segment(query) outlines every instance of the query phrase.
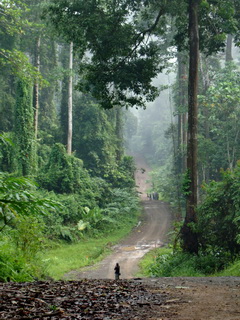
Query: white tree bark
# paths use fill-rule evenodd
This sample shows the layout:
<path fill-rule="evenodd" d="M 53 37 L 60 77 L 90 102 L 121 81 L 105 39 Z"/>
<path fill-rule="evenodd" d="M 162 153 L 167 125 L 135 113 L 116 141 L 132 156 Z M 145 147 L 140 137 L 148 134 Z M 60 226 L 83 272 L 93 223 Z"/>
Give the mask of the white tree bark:
<path fill-rule="evenodd" d="M 67 149 L 67 153 L 70 154 L 72 153 L 72 102 L 73 84 L 73 42 L 71 42 L 70 45 L 69 64 L 69 68 L 70 72 L 69 77 L 69 81 L 68 100 L 68 130 Z"/>
<path fill-rule="evenodd" d="M 39 83 L 37 79 L 36 79 L 34 84 L 33 93 L 33 98 L 34 116 L 34 125 L 35 137 L 37 140 L 38 130 L 38 125 L 39 107 Z M 35 66 L 38 72 L 40 72 L 40 50 L 41 40 L 40 35 L 37 39 L 35 51 Z"/>

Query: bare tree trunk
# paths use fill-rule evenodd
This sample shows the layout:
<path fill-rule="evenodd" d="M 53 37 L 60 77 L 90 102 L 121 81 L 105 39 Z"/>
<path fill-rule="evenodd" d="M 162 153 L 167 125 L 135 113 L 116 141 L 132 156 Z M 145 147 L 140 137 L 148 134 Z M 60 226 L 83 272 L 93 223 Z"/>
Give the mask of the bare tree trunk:
<path fill-rule="evenodd" d="M 189 72 L 188 95 L 188 134 L 187 157 L 187 172 L 189 180 L 189 188 L 187 196 L 186 213 L 184 224 L 181 231 L 183 242 L 183 249 L 188 252 L 193 253 L 198 253 L 198 238 L 197 233 L 194 229 L 194 225 L 197 221 L 196 209 L 197 203 L 197 132 L 198 110 L 197 102 L 198 82 L 199 45 L 198 16 L 199 0 L 189 0 L 189 40 L 190 44 L 189 57 Z"/>
<path fill-rule="evenodd" d="M 117 106 L 116 109 L 116 129 L 115 129 L 117 140 L 116 157 L 116 159 L 118 163 L 121 161 L 123 154 L 123 132 L 122 115 L 122 108 L 119 106 Z"/>
<path fill-rule="evenodd" d="M 35 139 L 37 139 L 38 131 L 38 125 L 39 107 L 39 83 L 37 79 L 36 79 L 34 84 L 33 91 L 33 99 L 34 117 L 34 125 Z M 35 52 L 35 60 L 34 65 L 37 71 L 40 72 L 40 50 L 41 40 L 40 35 L 37 39 L 36 43 Z"/>
<path fill-rule="evenodd" d="M 183 78 L 182 80 L 183 74 L 183 65 L 181 53 L 178 53 L 178 73 L 179 93 L 179 106 L 180 108 L 178 112 L 178 136 L 177 145 L 178 143 L 177 150 L 177 158 L 178 156 L 177 163 L 177 168 L 178 174 L 182 173 L 183 168 L 182 167 L 182 159 L 183 155 L 182 148 L 182 142 L 183 122 L 183 111 L 182 113 L 183 103 L 182 105 L 183 99 L 182 95 L 183 91 L 182 87 L 183 85 Z"/>
<path fill-rule="evenodd" d="M 233 60 L 232 53 L 232 49 L 233 37 L 232 35 L 228 35 L 227 38 L 226 53 L 226 62 L 229 62 Z"/>
<path fill-rule="evenodd" d="M 210 84 L 209 74 L 208 69 L 209 71 L 208 64 L 208 60 L 203 58 L 203 56 L 201 56 L 200 61 L 200 66 L 202 82 L 202 95 L 206 95 L 208 88 L 209 90 Z M 203 107 L 202 114 L 203 112 L 204 118 L 204 131 L 205 139 L 208 140 L 210 139 L 210 135 L 209 120 L 208 121 L 209 116 L 209 112 L 208 108 Z M 209 158 L 209 154 L 206 154 L 206 164 L 204 168 L 203 169 L 203 178 L 207 184 L 209 181 L 210 175 Z"/>
<path fill-rule="evenodd" d="M 73 83 L 73 77 L 72 73 L 73 69 L 73 45 L 72 41 L 70 45 L 69 62 L 69 68 L 70 72 L 69 79 L 68 101 L 68 128 L 67 147 L 67 153 L 70 154 L 72 153 L 72 101 Z"/>
<path fill-rule="evenodd" d="M 185 147 L 187 144 L 187 131 L 186 129 L 187 117 L 186 113 L 184 109 L 187 104 L 186 98 L 187 94 L 186 79 L 187 81 L 186 68 L 186 64 L 184 60 L 185 60 L 183 54 L 179 53 L 178 58 L 179 68 L 178 73 L 179 71 L 179 101 L 181 109 L 181 112 L 178 117 L 178 151 L 180 152 L 181 156 L 181 164 L 178 165 L 182 168 L 179 172 L 184 172 L 186 169 L 186 160 Z"/>

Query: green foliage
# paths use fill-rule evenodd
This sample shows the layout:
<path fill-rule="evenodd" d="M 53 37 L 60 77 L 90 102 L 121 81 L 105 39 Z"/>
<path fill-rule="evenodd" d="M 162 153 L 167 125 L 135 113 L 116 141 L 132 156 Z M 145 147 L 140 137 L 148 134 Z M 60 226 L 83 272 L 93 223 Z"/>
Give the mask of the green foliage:
<path fill-rule="evenodd" d="M 117 220 L 116 225 L 123 223 L 125 219 L 128 219 L 134 217 L 138 213 L 139 209 L 139 198 L 138 198 L 136 193 L 132 191 L 132 192 L 128 189 L 113 189 L 111 193 L 111 199 L 104 209 L 105 213 L 110 216 L 116 219 Z"/>
<path fill-rule="evenodd" d="M 57 202 L 52 201 L 48 199 L 41 199 L 37 198 L 33 191 L 36 187 L 35 183 L 27 178 L 19 177 L 20 178 L 13 177 L 5 173 L 0 173 L 0 225 L 2 229 L 8 224 L 13 222 L 15 218 L 19 217 L 21 215 L 33 215 L 46 214 L 50 208 L 53 210 L 57 205 Z"/>
<path fill-rule="evenodd" d="M 190 193 L 191 195 L 190 186 L 191 181 L 190 176 L 190 172 L 191 171 L 187 170 L 184 175 L 183 178 L 182 187 L 182 191 L 184 195 L 185 196 L 187 197 Z"/>
<path fill-rule="evenodd" d="M 48 198 L 61 203 L 61 206 L 56 210 L 50 210 L 49 214 L 43 217 L 43 221 L 45 225 L 44 232 L 47 238 L 54 240 L 64 240 L 67 242 L 75 242 L 80 239 L 81 235 L 77 228 L 77 224 L 80 219 L 82 219 L 82 216 L 84 208 L 87 205 L 91 207 L 97 204 L 94 199 L 87 199 L 80 195 L 76 194 L 67 195 L 57 194 L 51 193 L 44 193 L 44 196 Z"/>
<path fill-rule="evenodd" d="M 49 210 L 49 214 L 42 217 L 45 225 L 44 231 L 46 236 L 52 240 L 63 240 L 67 242 L 75 242 L 84 237 L 92 235 L 98 237 L 124 226 L 125 223 L 135 219 L 139 210 L 139 201 L 136 193 L 127 189 L 110 189 L 110 186 L 108 185 L 100 179 L 94 179 L 95 185 L 90 194 L 88 192 L 81 194 L 56 194 L 52 192 L 46 193 L 42 192 L 38 195 L 52 200 L 50 201 L 58 201 L 62 205 L 56 210 Z"/>
<path fill-rule="evenodd" d="M 37 217 L 20 215 L 12 221 L 10 226 L 6 226 L 4 230 L 0 234 L 0 281 L 31 281 L 37 278 L 42 278 L 45 274 L 44 266 L 40 260 L 39 262 L 38 254 L 44 247 L 45 242 L 43 232 L 43 225 Z"/>
<path fill-rule="evenodd" d="M 127 188 L 131 189 L 135 186 L 135 182 L 134 177 L 135 166 L 133 158 L 129 156 L 123 156 L 119 163 L 116 163 L 111 166 L 109 165 L 105 165 L 104 168 L 105 169 L 104 178 L 108 182 L 115 188 Z"/>
<path fill-rule="evenodd" d="M 3 34 L 7 33 L 8 34 L 13 35 L 16 33 L 21 33 L 23 32 L 23 28 L 27 22 L 26 20 L 22 21 L 22 15 L 25 10 L 26 10 L 26 6 L 22 1 L 6 0 L 2 0 L 1 3 L 0 27 L 0 33 Z"/>
<path fill-rule="evenodd" d="M 91 57 L 83 62 L 80 69 L 82 76 L 78 86 L 80 90 L 92 93 L 104 108 L 108 109 L 115 105 L 128 106 L 145 106 L 146 101 L 153 101 L 158 93 L 157 89 L 151 82 L 166 64 L 166 58 L 170 53 L 162 49 L 163 39 L 171 38 L 170 43 L 176 45 L 179 51 L 185 50 L 189 48 L 188 35 L 188 9 L 187 2 L 175 0 L 158 2 L 154 1 L 134 1 L 124 0 L 120 1 L 108 0 L 88 3 L 84 1 L 74 2 L 63 0 L 52 0 L 46 9 L 46 13 L 59 34 L 63 35 L 69 41 L 74 41 L 81 58 L 87 50 L 91 52 Z M 200 47 L 201 51 L 208 55 L 221 50 L 225 47 L 226 34 L 237 34 L 239 7 L 231 0 L 213 0 L 199 4 L 199 27 Z M 169 29 L 170 24 L 175 26 Z M 130 14 L 132 19 L 128 19 Z"/>
<path fill-rule="evenodd" d="M 233 1 L 229 0 L 224 1 L 220 0 L 211 0 L 207 1 L 200 1 L 199 6 L 199 31 L 200 49 L 204 54 L 209 55 L 222 50 L 225 46 L 226 34 L 233 34 L 237 33 L 237 26 L 238 22 L 237 13 L 235 10 L 236 6 Z M 178 8 L 176 9 L 173 5 L 173 10 L 176 16 L 176 25 L 177 29 L 174 37 L 177 45 L 180 51 L 186 50 L 188 47 L 187 37 L 188 33 L 188 22 L 186 12 L 186 2 L 183 0 L 179 6 L 179 1 L 177 2 Z"/>
<path fill-rule="evenodd" d="M 40 220 L 39 222 L 39 217 L 29 216 L 21 216 L 15 220 L 12 224 L 13 228 L 10 233 L 13 241 L 16 246 L 16 250 L 22 255 L 28 259 L 32 259 L 36 254 L 38 252 L 44 247 L 44 234 L 43 236 L 44 225 Z"/>
<path fill-rule="evenodd" d="M 2 133 L 6 133 L 12 130 L 14 121 L 14 111 L 16 102 L 15 101 L 15 84 L 13 80 L 8 78 L 9 77 L 8 73 L 6 69 L 5 70 L 1 69 L 2 77 L 0 77 L 0 94 L 1 98 L 0 103 L 0 130 Z"/>
<path fill-rule="evenodd" d="M 239 145 L 240 141 L 239 131 L 240 121 L 240 91 L 239 87 L 240 81 L 240 74 L 235 63 L 228 63 L 224 68 L 215 70 L 214 73 L 211 69 L 210 74 L 213 79 L 211 85 L 204 96 L 199 96 L 200 114 L 199 147 L 199 163 L 202 168 L 208 168 L 210 179 L 219 179 L 220 177 L 219 173 L 221 168 L 225 169 L 229 168 L 231 169 L 235 166 L 237 161 L 240 157 Z M 206 126 L 208 133 L 206 135 Z"/>
<path fill-rule="evenodd" d="M 159 65 L 159 46 L 152 41 L 143 42 L 150 30 L 145 32 L 138 23 L 137 18 L 135 23 L 129 22 L 129 12 L 133 9 L 140 11 L 141 6 L 140 3 L 129 1 L 121 1 L 117 3 L 113 1 L 109 1 L 96 3 L 87 3 L 83 1 L 79 1 L 77 5 L 70 2 L 62 1 L 52 1 L 46 10 L 46 13 L 49 17 L 59 33 L 63 35 L 68 41 L 73 41 L 78 49 L 81 57 L 86 50 L 92 51 L 92 59 L 83 62 L 80 70 L 83 75 L 83 77 L 79 83 L 79 88 L 84 91 L 91 92 L 104 108 L 108 109 L 115 105 L 143 106 L 146 100 L 153 100 L 157 93 L 157 89 L 152 84 L 151 80 L 158 72 L 161 68 Z M 98 29 L 92 26 L 98 24 Z M 108 89 L 114 86 L 114 90 Z M 78 11 L 78 15 L 74 14 Z M 127 94 L 131 91 L 131 95 Z M 119 47 L 119 40 L 121 44 Z"/>
<path fill-rule="evenodd" d="M 31 175 L 34 171 L 35 164 L 34 143 L 33 113 L 32 100 L 31 86 L 25 81 L 19 80 L 18 83 L 17 91 L 15 123 L 15 137 L 18 154 L 18 164 L 20 175 L 26 176 Z"/>
<path fill-rule="evenodd" d="M 181 192 L 181 195 L 179 191 L 181 187 L 182 175 L 176 176 L 172 170 L 172 165 L 171 163 L 167 163 L 167 164 L 163 166 L 158 169 L 151 171 L 151 177 L 153 186 L 154 186 L 152 191 L 156 191 L 159 193 L 160 199 L 161 199 L 171 204 L 171 206 L 175 207 L 179 207 L 179 201 L 182 207 L 184 207 L 185 203 L 185 199 L 182 193 Z"/>
<path fill-rule="evenodd" d="M 4 49 L 0 49 L 0 66 L 6 68 L 10 68 L 11 72 L 16 76 L 23 81 L 30 83 L 34 80 L 34 79 L 39 81 L 40 84 L 44 86 L 48 85 L 48 81 L 44 80 L 40 73 L 29 63 L 29 58 L 24 53 L 20 51 L 15 49 L 11 50 Z"/>
<path fill-rule="evenodd" d="M 222 271 L 218 273 L 217 272 L 217 276 L 235 276 L 239 277 L 240 275 L 240 260 L 238 259 L 236 259 L 236 260 Z"/>
<path fill-rule="evenodd" d="M 11 281 L 23 282 L 26 281 L 32 281 L 36 279 L 36 278 L 41 279 L 46 275 L 45 268 L 44 264 L 40 261 L 38 256 L 38 252 L 34 250 L 31 254 L 26 252 L 26 250 L 24 255 L 13 239 L 9 234 L 2 234 L 1 232 L 0 237 L 0 281 L 6 282 Z M 28 231 L 28 228 L 24 230 L 26 235 Z M 27 242 L 30 244 L 32 243 L 29 241 Z M 39 250 L 39 246 L 37 245 L 37 246 Z"/>
<path fill-rule="evenodd" d="M 187 253 L 179 252 L 171 253 L 173 252 L 169 249 L 167 253 L 165 249 L 160 249 L 158 254 L 152 264 L 148 264 L 147 271 L 148 275 L 154 277 L 162 277 L 199 276 L 205 276 L 213 274 L 222 269 L 228 264 L 228 260 L 218 256 L 201 254 L 197 255 L 192 255 Z"/>
<path fill-rule="evenodd" d="M 205 193 L 204 199 L 198 208 L 199 220 L 198 224 L 199 226 L 199 237 L 201 246 L 205 251 L 215 255 L 231 255 L 232 258 L 240 253 L 240 174 L 240 164 L 232 171 L 228 170 L 222 173 L 222 181 L 216 182 L 212 182 L 208 185 L 203 186 Z"/>
<path fill-rule="evenodd" d="M 13 143 L 12 142 L 13 134 L 9 133 L 5 133 L 1 135 L 0 136 L 0 171 L 7 172 L 13 172 L 16 167 L 16 159 L 14 159 L 14 151 L 15 151 L 14 147 L 15 147 Z"/>
<path fill-rule="evenodd" d="M 43 231 L 45 227 L 43 223 L 42 216 L 52 211 L 58 206 L 54 200 L 38 198 L 35 190 L 37 185 L 32 181 L 23 177 L 18 178 L 13 177 L 6 173 L 0 173 L 0 281 L 30 281 L 37 277 L 42 277 L 45 273 L 43 265 L 38 261 L 37 254 L 43 248 L 44 242 L 44 236 Z"/>
<path fill-rule="evenodd" d="M 99 232 L 103 232 L 105 229 L 109 229 L 110 226 L 116 223 L 116 221 L 112 218 L 110 216 L 104 215 L 104 210 L 97 207 L 90 209 L 86 206 L 83 211 L 82 218 L 77 224 L 78 230 L 82 231 L 86 229 L 91 233 L 95 234 Z"/>
<path fill-rule="evenodd" d="M 42 77 L 40 73 L 36 70 L 30 62 L 29 64 L 29 59 L 25 53 L 17 48 L 9 48 L 9 43 L 11 43 L 13 38 L 21 37 L 25 33 L 27 28 L 32 28 L 34 23 L 30 23 L 24 16 L 28 11 L 26 4 L 22 1 L 6 0 L 2 0 L 0 6 L 0 33 L 2 38 L 7 41 L 3 44 L 1 40 L 0 57 L 0 68 L 7 68 L 12 74 L 16 76 L 23 81 L 30 83 L 35 79 L 41 83 L 46 85 L 47 83 Z"/>
<path fill-rule="evenodd" d="M 117 243 L 121 239 L 129 233 L 134 225 L 136 224 L 136 220 L 132 220 L 124 223 L 126 224 L 120 228 L 116 229 L 114 232 L 110 232 L 101 237 L 96 238 L 96 237 L 84 239 L 77 243 L 71 244 L 61 243 L 54 247 L 46 250 L 42 253 L 41 257 L 46 265 L 47 263 L 47 269 L 48 273 L 52 278 L 56 279 L 62 279 L 65 274 L 70 271 L 78 269 L 85 266 L 92 265 L 100 260 L 110 252 L 111 246 Z M 70 280 L 74 279 L 74 275 L 69 275 Z"/>
<path fill-rule="evenodd" d="M 43 166 L 41 171 L 37 179 L 40 185 L 44 188 L 50 191 L 53 191 L 57 193 L 80 193 L 84 190 L 91 189 L 91 184 L 90 177 L 87 172 L 83 167 L 83 164 L 81 160 L 73 156 L 67 154 L 65 149 L 62 144 L 56 143 L 52 148 L 51 152 L 50 152 L 48 161 L 45 166 Z"/>
<path fill-rule="evenodd" d="M 73 125 L 75 129 L 73 135 L 73 149 L 76 150 L 76 156 L 83 160 L 84 164 L 91 174 L 93 176 L 99 176 L 103 178 L 111 169 L 116 167 L 116 136 L 114 126 L 115 124 L 113 119 L 113 110 L 107 112 L 100 108 L 98 104 L 88 95 L 84 95 L 77 98 L 75 104 L 75 108 L 73 120 Z"/>

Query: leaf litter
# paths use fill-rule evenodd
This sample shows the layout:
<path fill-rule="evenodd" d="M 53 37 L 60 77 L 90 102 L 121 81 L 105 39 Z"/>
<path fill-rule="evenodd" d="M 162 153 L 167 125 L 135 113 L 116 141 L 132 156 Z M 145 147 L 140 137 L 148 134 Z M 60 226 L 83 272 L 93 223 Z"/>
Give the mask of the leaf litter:
<path fill-rule="evenodd" d="M 132 280 L 121 280 L 117 281 L 111 280 L 90 280 L 84 279 L 79 281 L 41 281 L 21 283 L 0 283 L 0 319 L 19 319 L 23 320 L 28 319 L 42 319 L 46 320 L 65 319 L 99 320 L 122 319 L 128 320 L 133 319 L 168 319 L 173 314 L 167 307 L 176 300 L 163 290 L 152 290 L 152 288 Z"/>

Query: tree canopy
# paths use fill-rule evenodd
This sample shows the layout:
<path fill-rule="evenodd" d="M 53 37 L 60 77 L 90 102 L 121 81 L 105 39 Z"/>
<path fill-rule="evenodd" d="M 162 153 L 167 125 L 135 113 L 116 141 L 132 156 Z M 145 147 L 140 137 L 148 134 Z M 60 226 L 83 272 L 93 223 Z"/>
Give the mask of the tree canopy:
<path fill-rule="evenodd" d="M 81 58 L 79 69 L 81 76 L 78 86 L 80 90 L 91 92 L 105 108 L 110 108 L 114 105 L 133 106 L 145 106 L 146 101 L 153 101 L 158 92 L 157 88 L 152 84 L 152 80 L 166 65 L 167 52 L 164 48 L 168 33 L 173 35 L 168 44 L 173 47 L 168 50 L 168 55 L 173 53 L 174 46 L 181 50 L 186 50 L 189 44 L 188 39 L 188 1 L 158 1 L 152 0 L 130 1 L 126 0 L 118 1 L 113 0 L 91 1 L 71 1 L 62 0 L 51 2 L 47 8 L 46 12 L 59 34 L 63 35 L 67 41 L 73 41 Z M 232 0 L 199 1 L 199 24 L 200 50 L 206 54 L 210 54 L 224 48 L 227 33 L 237 33 L 237 7 Z"/>

